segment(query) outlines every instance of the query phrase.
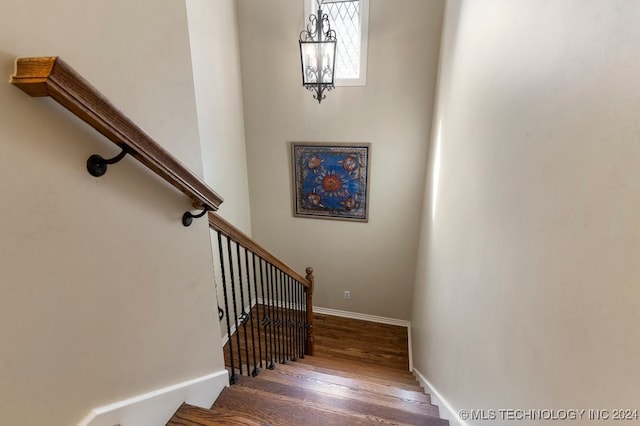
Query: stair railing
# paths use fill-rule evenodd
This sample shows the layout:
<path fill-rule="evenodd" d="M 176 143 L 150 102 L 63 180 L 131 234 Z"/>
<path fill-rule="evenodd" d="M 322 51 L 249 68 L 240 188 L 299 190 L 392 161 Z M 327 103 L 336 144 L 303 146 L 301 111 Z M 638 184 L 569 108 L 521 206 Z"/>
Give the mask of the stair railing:
<path fill-rule="evenodd" d="M 86 166 L 89 173 L 97 177 L 106 173 L 108 166 L 130 155 L 190 198 L 194 207 L 202 210 L 200 214 L 184 213 L 182 220 L 183 226 L 189 226 L 194 218 L 202 217 L 208 212 L 210 227 L 217 231 L 218 255 L 223 291 L 224 309 L 218 308 L 228 334 L 228 355 L 231 366 L 231 382 L 238 380 L 236 372 L 256 375 L 266 360 L 266 368 L 273 368 L 276 363 L 282 363 L 313 354 L 312 312 L 313 268 L 306 268 L 306 277 L 302 276 L 214 212 L 224 200 L 196 175 L 181 163 L 118 109 L 85 79 L 58 57 L 17 58 L 16 71 L 10 82 L 32 97 L 50 97 L 102 134 L 122 149 L 121 153 L 109 160 L 95 154 L 88 158 Z"/>
<path fill-rule="evenodd" d="M 242 374 L 257 376 L 261 368 L 274 369 L 277 363 L 285 364 L 308 355 L 313 355 L 313 335 L 312 330 L 313 318 L 312 301 L 314 277 L 312 268 L 306 268 L 306 276 L 301 275 L 217 214 L 209 212 L 209 226 L 217 233 L 217 250 L 215 264 L 220 276 L 218 282 L 223 286 L 218 297 L 224 305 L 221 317 L 222 325 L 226 330 L 225 359 L 231 371 L 230 381 L 233 385 Z"/>
<path fill-rule="evenodd" d="M 59 58 L 53 57 L 18 58 L 16 62 L 16 71 L 10 82 L 32 97 L 50 97 L 102 134 L 123 150 L 119 155 L 111 159 L 105 159 L 98 155 L 89 156 L 86 167 L 89 173 L 97 177 L 103 175 L 109 165 L 121 160 L 128 154 L 143 164 L 191 199 L 194 207 L 205 210 L 217 210 L 223 199 L 196 175 L 181 163 L 117 108 L 103 95 L 73 69 Z"/>

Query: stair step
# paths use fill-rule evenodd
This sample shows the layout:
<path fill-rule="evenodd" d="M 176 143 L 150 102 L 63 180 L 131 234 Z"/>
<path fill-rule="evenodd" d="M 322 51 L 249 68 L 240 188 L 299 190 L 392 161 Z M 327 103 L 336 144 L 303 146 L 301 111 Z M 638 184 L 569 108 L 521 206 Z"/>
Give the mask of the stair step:
<path fill-rule="evenodd" d="M 259 377 L 264 380 L 295 386 L 318 393 L 349 398 L 357 401 L 374 403 L 381 406 L 400 409 L 404 411 L 420 414 L 427 414 L 433 416 L 438 416 L 439 412 L 438 407 L 431 405 L 427 398 L 421 399 L 415 398 L 402 398 L 385 394 L 381 394 L 370 391 L 362 386 L 356 387 L 350 387 L 326 381 L 310 378 L 287 371 L 286 368 L 277 368 L 273 370 L 262 371 Z M 247 377 L 243 378 L 252 379 Z"/>
<path fill-rule="evenodd" d="M 251 419 L 260 418 L 262 425 L 285 426 L 316 426 L 334 425 L 338 426 L 349 425 L 357 426 L 362 425 L 370 425 L 371 421 L 361 416 L 341 413 L 335 408 L 307 401 L 303 405 L 299 399 L 267 392 L 240 385 L 235 385 L 222 392 L 215 404 L 214 409 L 223 408 L 229 411 L 235 412 L 239 415 L 247 416 Z M 242 377 L 239 383 L 261 379 Z"/>
<path fill-rule="evenodd" d="M 375 386 L 383 386 L 389 388 L 397 388 L 401 390 L 416 392 L 429 399 L 430 397 L 418 383 L 411 373 L 382 367 L 375 366 L 368 371 L 368 367 L 363 367 L 362 364 L 357 364 L 357 369 L 348 369 L 349 365 L 345 365 L 341 362 L 342 368 L 330 368 L 317 366 L 305 361 L 301 358 L 295 361 L 289 361 L 285 364 L 274 362 L 276 369 L 284 366 L 302 369 L 306 371 L 319 373 L 342 378 L 365 382 Z M 246 364 L 242 364 L 242 374 L 239 367 L 236 362 L 234 371 L 239 375 L 248 375 L 248 371 L 253 371 L 253 366 L 248 370 Z M 262 367 L 258 364 L 259 371 L 267 370 L 268 361 L 262 361 Z M 227 366 L 227 371 L 231 372 L 231 368 Z M 324 364 L 321 360 L 318 364 Z M 308 359 L 308 356 L 303 359 Z"/>
<path fill-rule="evenodd" d="M 344 371 L 351 372 L 363 376 L 376 378 L 381 378 L 415 386 L 417 382 L 415 378 L 408 370 L 403 370 L 370 364 L 358 363 L 360 362 L 344 359 L 328 358 L 317 356 L 305 356 L 305 358 L 299 359 L 297 362 L 335 371 L 339 374 Z"/>
<path fill-rule="evenodd" d="M 305 361 L 312 357 L 307 356 L 303 359 L 299 359 L 296 364 L 304 365 L 304 368 L 310 371 L 314 371 L 329 374 L 338 375 L 343 377 L 385 385 L 394 386 L 401 389 L 423 393 L 423 388 L 418 384 L 416 380 L 410 373 L 406 374 L 402 373 L 399 380 L 395 380 L 396 374 L 395 370 L 389 374 L 385 374 L 386 370 L 376 367 L 376 372 L 372 373 L 365 371 L 357 371 L 345 368 L 339 369 L 326 366 L 315 365 Z"/>
<path fill-rule="evenodd" d="M 328 373 L 316 371 L 309 369 L 307 365 L 297 365 L 297 363 L 289 363 L 284 365 L 278 364 L 275 369 L 290 376 L 299 378 L 314 382 L 330 383 L 358 391 L 362 391 L 374 394 L 384 395 L 402 399 L 431 404 L 431 400 L 429 395 L 424 393 L 420 390 L 408 390 L 397 387 L 393 382 L 389 381 L 382 383 L 366 377 L 353 378 L 347 377 L 342 372 Z M 267 374 L 272 373 L 270 370 Z"/>
<path fill-rule="evenodd" d="M 326 392 L 322 390 L 315 390 L 311 387 L 292 383 L 288 380 L 280 381 L 277 372 L 271 371 L 263 376 L 256 378 L 243 377 L 237 384 L 241 387 L 247 387 L 252 389 L 279 395 L 298 400 L 306 406 L 312 404 L 318 408 L 345 415 L 354 416 L 372 423 L 393 424 L 445 424 L 441 422 L 432 422 L 432 420 L 440 420 L 436 412 L 428 413 L 426 409 L 422 412 L 404 410 L 410 402 L 399 403 L 395 405 L 382 403 L 378 397 L 369 398 L 365 391 L 361 397 L 354 398 L 354 392 L 334 385 L 336 392 Z"/>
<path fill-rule="evenodd" d="M 234 411 L 218 407 L 211 409 L 205 409 L 187 404 L 183 404 L 170 420 L 166 426 L 209 426 L 232 425 L 263 426 L 264 424 L 261 418 L 254 417 L 254 418 L 249 417 L 248 413 L 238 413 Z"/>

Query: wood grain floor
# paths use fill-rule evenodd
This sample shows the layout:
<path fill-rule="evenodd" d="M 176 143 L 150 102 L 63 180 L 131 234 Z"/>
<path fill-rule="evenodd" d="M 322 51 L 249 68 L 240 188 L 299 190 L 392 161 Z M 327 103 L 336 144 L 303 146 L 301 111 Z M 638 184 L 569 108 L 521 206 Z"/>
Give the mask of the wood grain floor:
<path fill-rule="evenodd" d="M 253 425 L 295 426 L 356 425 L 389 424 L 404 425 L 447 426 L 449 422 L 439 418 L 439 411 L 408 370 L 408 345 L 406 328 L 319 314 L 314 316 L 315 355 L 276 365 L 274 370 L 262 369 L 257 377 L 246 376 L 248 367 L 244 366 L 245 375 L 239 377 L 236 384 L 224 390 L 210 410 L 184 404 L 169 422 L 168 426 Z"/>
<path fill-rule="evenodd" d="M 339 360 L 349 360 L 369 364 L 399 369 L 407 371 L 409 367 L 408 342 L 408 335 L 406 327 L 378 323 L 316 313 L 314 317 L 314 329 L 315 357 Z M 272 338 L 270 347 L 264 328 L 260 328 L 257 314 L 252 322 L 247 321 L 247 328 L 240 327 L 238 332 L 232 336 L 232 342 L 234 353 L 234 366 L 256 363 L 260 360 L 274 359 L 278 362 L 283 359 L 299 358 L 299 354 L 293 354 L 288 343 L 290 338 Z M 259 349 L 254 353 L 253 346 L 249 346 L 248 351 L 245 342 L 245 334 L 249 341 L 261 339 Z M 227 365 L 231 364 L 229 348 L 229 342 L 224 348 L 224 353 Z M 251 315 L 258 311 L 254 308 Z M 300 341 L 294 334 L 293 339 Z"/>
<path fill-rule="evenodd" d="M 319 314 L 314 314 L 314 335 L 316 356 L 322 358 L 332 358 L 338 360 L 347 360 L 399 369 L 407 371 L 409 367 L 408 346 L 408 335 L 406 327 L 378 323 L 348 318 Z"/>

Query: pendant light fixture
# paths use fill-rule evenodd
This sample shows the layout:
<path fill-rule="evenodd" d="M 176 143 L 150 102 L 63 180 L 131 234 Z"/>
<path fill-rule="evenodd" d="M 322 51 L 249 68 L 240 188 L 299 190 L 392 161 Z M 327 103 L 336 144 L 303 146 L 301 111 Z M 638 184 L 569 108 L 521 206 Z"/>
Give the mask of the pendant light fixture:
<path fill-rule="evenodd" d="M 300 33 L 299 41 L 302 72 L 302 79 L 303 87 L 310 91 L 315 92 L 312 96 L 320 102 L 326 98 L 325 91 L 330 91 L 335 87 L 334 84 L 336 49 L 337 40 L 335 31 L 331 29 L 328 15 L 322 12 L 322 0 L 317 0 L 318 4 L 317 14 L 309 16 L 309 22 L 305 30 Z"/>

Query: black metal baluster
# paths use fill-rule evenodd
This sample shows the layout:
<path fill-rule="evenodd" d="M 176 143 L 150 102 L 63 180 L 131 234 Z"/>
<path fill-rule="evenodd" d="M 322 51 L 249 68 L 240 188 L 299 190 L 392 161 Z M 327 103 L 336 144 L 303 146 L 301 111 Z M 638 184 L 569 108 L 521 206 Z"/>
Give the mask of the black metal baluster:
<path fill-rule="evenodd" d="M 298 327 L 297 329 L 299 310 L 298 312 L 297 294 L 298 290 L 297 281 L 292 277 L 292 290 L 293 296 L 292 300 L 294 313 L 293 331 L 294 351 L 296 358 L 299 358 L 298 341 Z"/>
<path fill-rule="evenodd" d="M 274 362 L 277 363 L 278 361 L 278 348 L 279 350 L 277 331 L 277 314 L 275 306 L 275 289 L 274 284 L 273 265 L 269 264 L 269 284 L 271 291 L 270 301 L 269 302 L 271 310 L 272 318 L 272 325 L 270 330 L 272 335 L 273 341 L 273 348 Z"/>
<path fill-rule="evenodd" d="M 285 330 L 286 324 L 284 312 L 283 307 L 283 296 L 282 275 L 282 271 L 276 268 L 277 280 L 278 285 L 276 292 L 278 303 L 279 320 L 280 350 L 280 361 L 282 364 L 286 364 L 286 354 L 285 350 L 286 346 L 285 341 Z"/>
<path fill-rule="evenodd" d="M 271 298 L 271 291 L 270 286 L 271 280 L 269 277 L 269 271 L 268 267 L 269 265 L 266 260 L 261 260 L 260 267 L 260 275 L 265 275 L 262 269 L 262 265 L 266 263 L 267 269 L 267 299 L 262 301 L 266 305 L 265 310 L 270 317 L 266 317 L 267 321 L 264 328 L 264 335 L 265 347 L 267 343 L 267 327 L 269 327 L 269 365 L 266 367 L 270 370 L 272 370 L 276 367 L 273 363 L 274 358 L 273 353 L 273 313 L 270 308 L 269 305 Z M 263 284 L 262 293 L 262 297 L 264 297 L 264 279 L 262 280 Z"/>
<path fill-rule="evenodd" d="M 229 259 L 230 273 L 232 293 L 233 304 L 234 312 L 234 321 L 236 338 L 238 350 L 239 374 L 242 375 L 243 368 L 242 367 L 242 355 L 240 338 L 239 334 L 237 306 L 235 284 L 234 271 L 232 259 L 233 259 L 232 251 L 231 246 L 231 241 L 227 238 L 227 247 Z M 231 333 L 229 338 L 231 341 Z"/>
<path fill-rule="evenodd" d="M 248 252 L 246 248 L 244 249 L 245 259 L 245 267 L 247 282 L 247 294 L 249 305 L 249 314 L 251 334 L 251 341 L 253 360 L 253 369 L 250 374 L 254 377 L 258 375 L 259 371 L 258 366 L 258 362 L 256 356 L 256 348 L 254 330 L 254 323 L 253 316 L 254 318 L 253 306 L 251 298 L 251 277 L 249 271 L 249 267 Z M 257 297 L 256 299 L 256 305 L 257 303 Z"/>
<path fill-rule="evenodd" d="M 233 345 L 231 335 L 231 331 L 227 290 L 225 271 L 224 262 L 223 250 L 223 246 L 221 236 L 221 232 L 217 230 L 218 238 L 218 244 L 221 266 L 221 276 L 223 288 L 223 292 L 225 311 L 228 338 L 227 341 L 229 351 L 229 355 L 231 371 L 230 384 L 235 384 L 238 378 L 235 373 L 235 369 L 233 351 Z"/>
<path fill-rule="evenodd" d="M 288 279 L 289 295 L 290 317 L 290 344 L 292 357 L 292 361 L 297 361 L 297 356 L 295 350 L 295 320 L 294 293 L 293 278 L 289 276 Z"/>
<path fill-rule="evenodd" d="M 283 271 L 280 271 L 280 288 L 282 292 L 282 296 L 280 299 L 280 305 L 282 308 L 282 341 L 283 345 L 282 349 L 284 353 L 284 357 L 282 357 L 285 363 L 289 360 L 289 349 L 287 339 L 287 302 L 287 280 L 285 279 L 285 275 Z"/>
<path fill-rule="evenodd" d="M 242 260 L 240 248 L 240 244 L 236 243 L 236 263 L 238 271 L 238 285 L 240 292 L 240 299 L 242 311 L 240 315 L 239 321 L 242 326 L 245 346 L 245 351 L 247 367 L 247 375 L 251 374 L 250 367 L 248 337 L 246 327 L 247 322 L 249 314 L 246 311 L 246 306 L 244 298 L 243 281 Z"/>
<path fill-rule="evenodd" d="M 307 355 L 307 341 L 308 337 L 307 320 L 307 293 L 308 289 L 304 284 L 301 289 L 302 291 L 301 298 L 302 322 L 301 320 L 302 348 L 303 354 Z"/>
<path fill-rule="evenodd" d="M 285 347 L 286 359 L 289 360 L 291 359 L 290 344 L 289 333 L 290 329 L 289 326 L 290 314 L 288 306 L 288 288 L 287 284 L 288 278 L 286 273 L 281 272 L 283 293 L 283 310 L 285 318 L 285 326 L 284 330 L 285 340 Z"/>
<path fill-rule="evenodd" d="M 260 324 L 260 317 L 261 319 L 260 310 L 260 306 L 258 294 L 257 274 L 256 269 L 256 255 L 252 252 L 253 277 L 255 298 L 256 302 L 256 313 L 257 323 Z M 260 329 L 260 325 L 258 325 L 258 353 L 260 358 L 259 363 L 260 368 L 263 368 L 263 354 L 262 349 Z"/>
<path fill-rule="evenodd" d="M 266 286 L 267 290 L 265 294 L 265 281 L 264 266 L 266 262 L 261 258 L 259 258 L 260 267 L 261 285 L 262 294 L 263 300 L 263 328 L 265 343 L 265 361 L 268 361 L 267 368 L 272 369 L 270 367 L 273 359 L 271 355 L 272 351 L 270 343 L 270 335 L 267 334 L 268 329 L 272 320 L 270 314 L 268 303 L 269 295 L 269 289 L 268 282 Z"/>
<path fill-rule="evenodd" d="M 298 288 L 297 281 L 292 277 L 292 284 L 294 317 L 294 331 L 293 329 L 294 353 L 297 359 L 299 357 L 299 333 L 298 326 L 299 318 L 298 295 Z"/>
<path fill-rule="evenodd" d="M 274 266 L 270 265 L 272 281 L 272 304 L 274 312 L 274 333 L 276 362 L 281 362 L 281 353 L 280 336 L 279 331 L 281 322 L 279 314 L 278 302 L 279 298 L 278 286 L 277 281 L 277 273 Z"/>
<path fill-rule="evenodd" d="M 286 301 L 287 288 L 286 287 L 286 276 L 284 272 L 280 270 L 281 293 L 282 291 L 281 304 L 283 316 L 283 344 L 284 357 L 285 363 L 290 357 L 288 343 L 288 313 L 286 307 L 287 306 Z"/>
<path fill-rule="evenodd" d="M 293 351 L 293 310 L 291 310 L 291 278 L 289 274 L 285 274 L 284 278 L 285 284 L 287 291 L 287 301 L 286 299 L 287 307 L 287 350 L 289 353 L 289 361 L 296 361 L 296 355 Z"/>
<path fill-rule="evenodd" d="M 297 281 L 292 277 L 293 298 L 294 314 L 295 312 L 294 319 L 294 342 L 295 352 L 296 358 L 299 358 L 298 337 L 299 335 L 297 325 L 298 324 L 299 306 L 297 302 L 298 286 Z"/>
<path fill-rule="evenodd" d="M 277 329 L 276 333 L 277 339 L 277 351 L 277 362 L 282 363 L 283 352 L 282 351 L 281 327 L 282 323 L 280 309 L 280 292 L 278 276 L 278 270 L 274 266 L 274 289 L 275 299 L 276 319 Z"/>
<path fill-rule="evenodd" d="M 307 343 L 308 335 L 307 312 L 306 301 L 307 303 L 307 294 L 308 290 L 307 287 L 303 286 L 302 303 L 302 309 L 304 313 L 303 316 L 304 319 L 302 324 L 303 328 L 303 350 L 306 352 Z"/>
<path fill-rule="evenodd" d="M 282 349 L 282 312 L 280 308 L 280 276 L 279 271 L 276 267 L 274 270 L 275 278 L 274 282 L 276 287 L 276 311 L 278 315 L 278 362 L 283 365 L 284 352 Z"/>
<path fill-rule="evenodd" d="M 288 359 L 290 360 L 294 358 L 291 349 L 291 318 L 290 303 L 289 296 L 290 298 L 289 280 L 289 276 L 285 273 L 283 273 L 284 284 L 285 294 L 285 302 L 287 321 L 286 336 L 287 334 L 287 349 Z"/>
<path fill-rule="evenodd" d="M 296 329 L 298 333 L 298 340 L 296 340 L 298 343 L 298 358 L 304 358 L 304 346 L 302 343 L 302 323 L 303 325 L 302 318 L 302 285 L 300 281 L 296 281 L 296 288 L 298 296 L 297 307 L 298 305 L 298 323 Z"/>

